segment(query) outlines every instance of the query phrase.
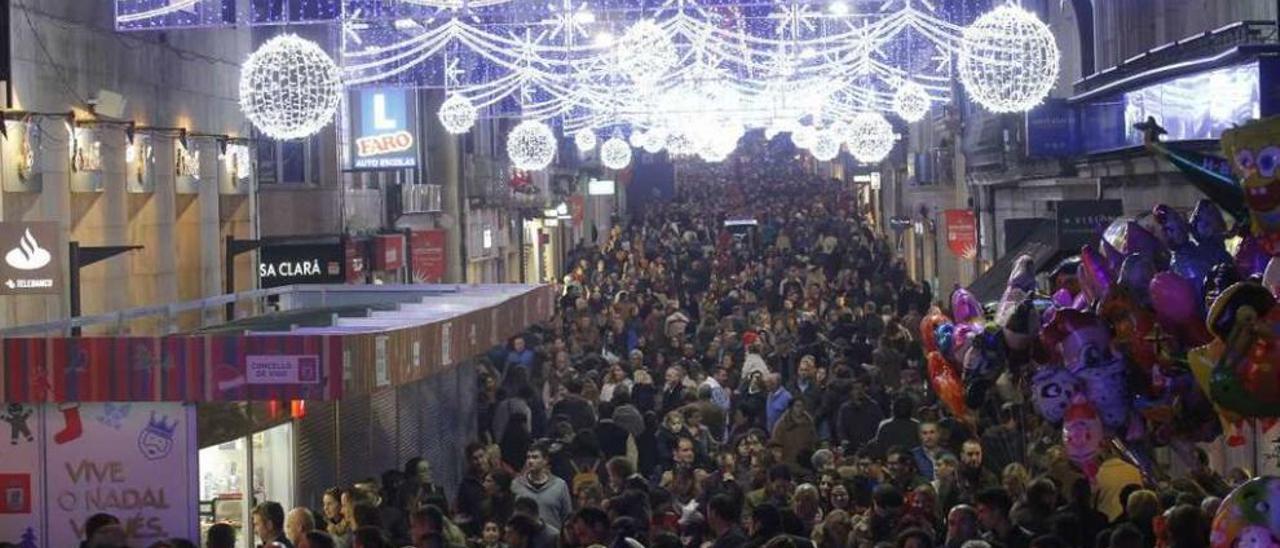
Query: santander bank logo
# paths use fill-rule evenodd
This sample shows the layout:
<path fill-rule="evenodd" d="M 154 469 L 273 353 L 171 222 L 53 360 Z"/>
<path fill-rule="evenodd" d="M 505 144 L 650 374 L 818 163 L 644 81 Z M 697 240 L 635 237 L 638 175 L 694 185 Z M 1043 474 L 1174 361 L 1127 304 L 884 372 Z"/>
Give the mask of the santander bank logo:
<path fill-rule="evenodd" d="M 21 270 L 36 270 L 44 267 L 51 262 L 53 256 L 46 250 L 41 248 L 29 229 L 25 229 L 23 237 L 18 241 L 18 246 L 10 250 L 5 256 L 5 262 L 13 268 Z"/>

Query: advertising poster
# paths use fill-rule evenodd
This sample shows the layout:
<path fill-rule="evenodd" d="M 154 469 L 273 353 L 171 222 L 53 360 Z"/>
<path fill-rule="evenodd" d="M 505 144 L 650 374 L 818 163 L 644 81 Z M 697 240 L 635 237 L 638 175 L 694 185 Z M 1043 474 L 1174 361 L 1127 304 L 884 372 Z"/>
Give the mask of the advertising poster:
<path fill-rule="evenodd" d="M 971 259 L 977 255 L 977 233 L 975 217 L 972 210 L 954 209 L 944 211 L 947 243 L 949 249 L 955 256 L 966 259 Z"/>
<path fill-rule="evenodd" d="M 39 487 L 43 482 L 40 469 L 43 431 L 40 422 L 43 417 L 38 406 L 22 404 L 0 404 L 0 542 L 9 542 L 22 546 L 45 546 L 41 522 L 44 504 Z"/>
<path fill-rule="evenodd" d="M 120 519 L 131 546 L 144 547 L 157 540 L 176 536 L 194 538 L 196 514 L 193 504 L 199 496 L 192 487 L 196 478 L 194 408 L 177 403 L 97 403 L 45 405 L 47 434 L 46 451 L 48 537 L 42 546 L 76 546 L 82 539 L 85 518 L 100 512 L 110 513 Z"/>
<path fill-rule="evenodd" d="M 414 283 L 442 283 L 446 268 L 446 257 L 445 253 L 446 239 L 446 230 L 431 230 L 413 231 L 411 237 L 411 263 Z"/>

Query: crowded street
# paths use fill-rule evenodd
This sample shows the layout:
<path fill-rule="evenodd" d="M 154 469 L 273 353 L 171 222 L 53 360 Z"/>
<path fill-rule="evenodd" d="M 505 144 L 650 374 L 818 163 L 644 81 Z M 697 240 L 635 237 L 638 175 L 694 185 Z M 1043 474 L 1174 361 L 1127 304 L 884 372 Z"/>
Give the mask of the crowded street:
<path fill-rule="evenodd" d="M 0 437 L 0 548 L 1280 548 L 1280 1 L 1254 0 L 0 0 Z"/>

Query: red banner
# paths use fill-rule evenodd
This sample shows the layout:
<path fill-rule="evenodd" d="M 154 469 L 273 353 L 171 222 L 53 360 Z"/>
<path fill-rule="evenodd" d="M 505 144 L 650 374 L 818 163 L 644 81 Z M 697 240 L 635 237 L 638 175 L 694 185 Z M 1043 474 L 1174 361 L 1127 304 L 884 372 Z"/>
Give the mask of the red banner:
<path fill-rule="evenodd" d="M 411 237 L 411 264 L 413 272 L 413 282 L 418 283 L 441 283 L 444 277 L 447 263 L 446 251 L 446 231 L 442 229 L 413 231 Z"/>
<path fill-rule="evenodd" d="M 352 238 L 346 238 L 344 246 L 344 259 L 346 264 L 345 273 L 346 284 L 361 284 L 365 283 L 365 275 L 367 263 L 365 255 L 365 241 Z"/>
<path fill-rule="evenodd" d="M 574 195 L 569 197 L 568 203 L 573 223 L 576 226 L 581 226 L 585 219 L 585 196 L 581 195 Z"/>
<path fill-rule="evenodd" d="M 375 237 L 374 244 L 373 269 L 381 271 L 394 271 L 400 268 L 404 263 L 403 257 L 404 239 L 402 234 L 384 234 Z"/>
<path fill-rule="evenodd" d="M 971 210 L 962 209 L 944 210 L 945 225 L 948 248 L 958 257 L 969 259 L 975 258 L 977 252 L 977 229 L 975 217 Z"/>

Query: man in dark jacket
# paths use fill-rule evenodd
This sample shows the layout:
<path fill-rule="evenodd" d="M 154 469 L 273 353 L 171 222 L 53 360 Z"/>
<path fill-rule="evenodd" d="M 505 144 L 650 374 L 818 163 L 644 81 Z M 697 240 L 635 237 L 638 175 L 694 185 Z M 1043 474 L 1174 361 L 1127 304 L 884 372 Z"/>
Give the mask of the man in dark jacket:
<path fill-rule="evenodd" d="M 869 397 L 865 379 L 855 377 L 851 382 L 850 399 L 839 408 L 837 419 L 837 430 L 840 441 L 853 448 L 863 447 L 868 444 L 875 438 L 879 425 L 883 418 L 883 413 L 879 406 Z"/>
<path fill-rule="evenodd" d="M 478 443 L 471 443 L 465 448 L 468 461 L 466 472 L 457 490 L 456 509 L 453 521 L 470 537 L 479 537 L 483 525 L 479 520 L 483 515 L 483 505 L 486 494 L 483 485 L 483 481 L 488 472 L 488 460 L 485 446 Z"/>
<path fill-rule="evenodd" d="M 734 498 L 726 494 L 718 494 L 711 497 L 708 503 L 707 523 L 711 530 L 717 536 L 711 548 L 734 548 L 745 545 L 747 541 L 745 534 L 738 525 L 741 513 L 740 506 Z"/>

